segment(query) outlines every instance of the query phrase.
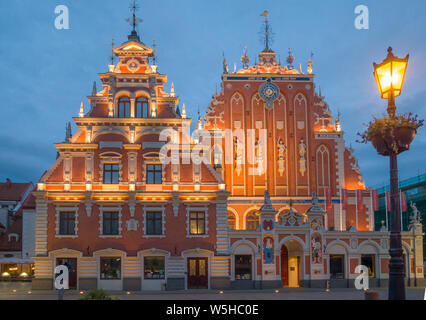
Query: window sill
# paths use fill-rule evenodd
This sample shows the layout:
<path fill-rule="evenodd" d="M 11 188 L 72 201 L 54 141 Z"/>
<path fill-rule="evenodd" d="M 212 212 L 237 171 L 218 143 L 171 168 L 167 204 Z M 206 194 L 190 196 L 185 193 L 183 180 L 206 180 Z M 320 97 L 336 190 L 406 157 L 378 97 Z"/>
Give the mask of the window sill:
<path fill-rule="evenodd" d="M 144 235 L 141 237 L 146 238 L 164 238 L 167 236 L 165 235 Z"/>
<path fill-rule="evenodd" d="M 198 235 L 187 234 L 186 237 L 189 238 L 206 238 L 210 236 L 208 234 Z"/>
<path fill-rule="evenodd" d="M 73 239 L 78 238 L 78 235 L 55 235 L 55 238 L 71 238 Z"/>
<path fill-rule="evenodd" d="M 145 186 L 145 190 L 148 191 L 162 191 L 162 184 L 146 184 Z"/>
<path fill-rule="evenodd" d="M 122 235 L 99 235 L 99 238 L 122 238 Z"/>

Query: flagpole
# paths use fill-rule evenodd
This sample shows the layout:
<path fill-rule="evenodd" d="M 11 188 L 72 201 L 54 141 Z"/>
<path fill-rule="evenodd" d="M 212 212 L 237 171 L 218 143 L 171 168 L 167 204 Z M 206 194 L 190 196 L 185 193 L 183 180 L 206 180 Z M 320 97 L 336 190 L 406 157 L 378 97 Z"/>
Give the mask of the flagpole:
<path fill-rule="evenodd" d="M 388 225 L 388 214 L 387 199 L 387 191 L 385 188 L 385 215 L 386 225 L 386 229 L 389 230 Z"/>
<path fill-rule="evenodd" d="M 402 193 L 400 189 L 399 191 L 399 195 L 400 205 L 401 203 L 400 207 L 400 211 L 401 223 L 401 231 L 403 231 L 403 221 L 402 206 L 402 199 L 401 195 Z"/>
<path fill-rule="evenodd" d="M 356 208 L 356 228 L 358 232 L 358 190 L 354 190 L 356 191 L 356 202 L 355 200 Z"/>
<path fill-rule="evenodd" d="M 340 231 L 344 230 L 343 229 L 343 207 L 342 203 L 343 195 L 343 190 L 344 189 L 340 188 L 340 215 L 339 219 L 340 225 Z"/>
<path fill-rule="evenodd" d="M 373 201 L 373 190 L 370 191 L 371 208 L 371 212 L 372 212 L 370 216 L 370 230 L 373 231 L 374 231 L 374 215 L 375 213 Z"/>

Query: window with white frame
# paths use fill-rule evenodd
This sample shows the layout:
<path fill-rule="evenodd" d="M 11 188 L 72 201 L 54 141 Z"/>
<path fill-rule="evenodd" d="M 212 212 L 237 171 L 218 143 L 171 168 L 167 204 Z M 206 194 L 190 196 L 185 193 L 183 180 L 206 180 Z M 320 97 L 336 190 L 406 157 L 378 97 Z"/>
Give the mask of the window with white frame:
<path fill-rule="evenodd" d="M 100 237 L 121 237 L 122 231 L 122 222 L 121 220 L 122 216 L 121 211 L 121 207 L 102 207 L 102 205 L 100 209 L 99 222 L 99 231 Z"/>
<path fill-rule="evenodd" d="M 162 184 L 162 165 L 160 164 L 147 164 L 146 167 L 146 184 Z"/>
<path fill-rule="evenodd" d="M 208 237 L 208 211 L 207 207 L 203 207 L 195 208 L 194 207 L 187 210 L 187 237 Z"/>
<path fill-rule="evenodd" d="M 147 211 L 146 214 L 146 234 L 149 235 L 162 235 L 163 233 L 162 228 L 163 230 L 163 221 L 162 212 L 152 211 Z"/>
<path fill-rule="evenodd" d="M 76 238 L 78 233 L 78 206 L 72 207 L 56 207 L 56 224 L 55 228 L 56 234 L 55 236 L 60 238 L 65 237 Z"/>

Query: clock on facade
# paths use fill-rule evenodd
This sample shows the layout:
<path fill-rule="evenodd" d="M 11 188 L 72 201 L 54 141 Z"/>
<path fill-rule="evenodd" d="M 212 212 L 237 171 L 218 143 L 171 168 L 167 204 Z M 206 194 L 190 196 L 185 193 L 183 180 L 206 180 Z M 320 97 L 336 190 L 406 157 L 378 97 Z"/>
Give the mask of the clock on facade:
<path fill-rule="evenodd" d="M 259 89 L 259 93 L 262 99 L 266 102 L 266 106 L 269 108 L 273 107 L 272 106 L 272 102 L 276 100 L 278 98 L 279 94 L 279 89 L 275 84 L 268 82 L 263 83 Z"/>

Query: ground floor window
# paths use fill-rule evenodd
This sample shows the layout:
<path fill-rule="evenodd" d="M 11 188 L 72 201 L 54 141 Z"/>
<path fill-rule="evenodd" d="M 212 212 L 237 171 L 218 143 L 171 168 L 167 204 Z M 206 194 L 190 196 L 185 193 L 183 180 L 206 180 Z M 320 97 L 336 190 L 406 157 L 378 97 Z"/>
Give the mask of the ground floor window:
<path fill-rule="evenodd" d="M 100 279 L 103 280 L 116 280 L 121 279 L 121 258 L 117 257 L 109 257 L 107 258 L 101 258 L 100 261 Z"/>
<path fill-rule="evenodd" d="M 344 270 L 344 255 L 330 255 L 330 277 L 333 279 L 344 279 L 345 275 Z"/>
<path fill-rule="evenodd" d="M 367 267 L 368 269 L 370 279 L 375 277 L 375 259 L 374 255 L 361 255 L 361 265 L 363 265 Z"/>
<path fill-rule="evenodd" d="M 1 264 L 1 269 L 0 276 L 3 277 L 30 277 L 34 275 L 34 264 L 20 263 L 15 263 L 17 264 L 11 263 L 7 263 L 5 264 Z"/>
<path fill-rule="evenodd" d="M 251 280 L 252 278 L 252 256 L 250 255 L 235 255 L 235 279 L 238 280 Z"/>
<path fill-rule="evenodd" d="M 165 257 L 144 257 L 144 279 L 165 279 Z"/>

